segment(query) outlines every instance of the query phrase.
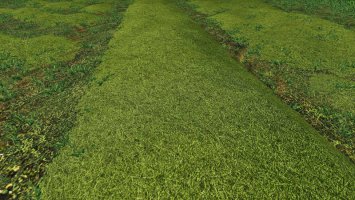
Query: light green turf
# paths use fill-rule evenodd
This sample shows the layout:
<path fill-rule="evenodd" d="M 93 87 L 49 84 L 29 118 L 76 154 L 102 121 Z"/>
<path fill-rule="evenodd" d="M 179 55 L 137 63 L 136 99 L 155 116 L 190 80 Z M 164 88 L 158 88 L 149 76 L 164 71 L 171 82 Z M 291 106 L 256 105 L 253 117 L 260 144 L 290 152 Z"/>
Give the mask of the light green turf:
<path fill-rule="evenodd" d="M 321 74 L 323 75 L 313 76 L 310 80 L 310 85 L 312 85 L 311 89 L 310 87 L 310 92 L 315 96 L 318 94 L 325 96 L 332 94 L 331 103 L 332 104 L 339 108 L 343 107 L 348 108 L 350 112 L 355 112 L 355 102 L 354 104 L 355 98 L 354 100 L 355 94 L 355 86 L 354 81 L 343 79 L 338 79 L 333 76 L 329 74 Z"/>
<path fill-rule="evenodd" d="M 25 61 L 27 65 L 31 68 L 39 68 L 43 65 L 47 65 L 59 62 L 72 60 L 75 56 L 78 50 L 78 46 L 74 42 L 62 37 L 48 35 L 42 36 L 26 39 L 22 39 L 0 34 L 0 52 L 14 56 L 21 59 Z"/>
<path fill-rule="evenodd" d="M 82 11 L 84 11 L 90 13 L 96 14 L 105 13 L 111 12 L 113 9 L 111 4 L 109 3 L 99 3 L 101 4 L 96 4 L 88 6 L 82 9 Z"/>
<path fill-rule="evenodd" d="M 70 142 L 48 167 L 47 173 L 40 184 L 43 199 L 174 199 L 220 199 L 273 198 L 326 199 L 331 197 L 346 198 L 354 196 L 355 166 L 352 164 L 294 112 L 285 105 L 267 88 L 228 55 L 227 51 L 211 38 L 197 25 L 175 7 L 174 1 L 164 0 L 136 0 L 128 9 L 122 25 L 115 35 L 101 65 L 96 73 L 96 79 L 79 104 L 80 114 L 76 126 L 70 134 Z"/>
<path fill-rule="evenodd" d="M 12 11 L 8 13 L 13 15 L 15 19 L 21 20 L 21 21 L 34 23 L 42 26 L 48 28 L 53 28 L 57 26 L 59 24 L 66 24 L 74 26 L 74 25 L 87 24 L 93 24 L 99 18 L 93 14 L 85 13 L 63 14 L 51 13 L 45 12 L 38 8 L 24 7 L 26 8 L 21 8 L 13 10 Z"/>
<path fill-rule="evenodd" d="M 3 7 L 2 9 L 0 6 L 0 14 L 4 14 L 11 15 L 15 19 L 23 22 L 32 23 L 42 27 L 43 28 L 55 28 L 59 26 L 73 26 L 92 25 L 100 23 L 101 15 L 109 12 L 113 10 L 112 4 L 113 0 L 93 0 L 89 1 L 85 0 L 59 1 L 32 0 L 28 1 L 21 6 L 13 8 Z"/>
<path fill-rule="evenodd" d="M 51 2 L 46 1 L 42 0 L 32 0 L 30 3 L 33 5 L 40 5 L 40 9 L 45 11 L 60 12 L 58 13 L 73 12 L 80 11 L 94 14 L 98 14 L 107 13 L 113 10 L 112 3 L 116 0 L 94 0 L 90 1 L 84 0 L 79 0 Z"/>
<path fill-rule="evenodd" d="M 248 43 L 248 49 L 246 61 L 256 59 L 270 63 L 277 63 L 286 64 L 288 68 L 300 69 L 298 75 L 307 83 L 309 83 L 308 87 L 313 91 L 321 86 L 316 82 L 308 82 L 308 77 L 317 77 L 326 74 L 332 80 L 327 84 L 321 83 L 322 87 L 326 87 L 328 92 L 320 91 L 311 97 L 316 101 L 330 103 L 329 106 L 343 111 L 355 110 L 355 106 L 353 102 L 355 101 L 355 83 L 353 77 L 355 77 L 355 32 L 344 28 L 343 26 L 329 21 L 314 17 L 292 12 L 288 13 L 273 7 L 261 0 L 231 0 L 227 1 L 211 0 L 191 0 L 192 3 L 198 6 L 197 11 L 211 15 L 210 19 L 216 20 L 224 30 L 230 32 L 237 41 L 242 41 Z M 349 82 L 352 89 L 342 89 L 335 87 L 336 83 Z M 324 99 L 329 101 L 323 101 L 318 99 Z M 302 88 L 306 91 L 309 88 Z M 287 82 L 287 78 L 283 77 Z M 297 85 L 297 82 L 292 84 Z"/>

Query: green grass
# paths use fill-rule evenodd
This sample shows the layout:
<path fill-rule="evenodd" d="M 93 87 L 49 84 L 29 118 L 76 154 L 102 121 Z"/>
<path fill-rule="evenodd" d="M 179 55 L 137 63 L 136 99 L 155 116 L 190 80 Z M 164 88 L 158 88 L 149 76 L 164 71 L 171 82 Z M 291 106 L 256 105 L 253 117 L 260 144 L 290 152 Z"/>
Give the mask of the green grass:
<path fill-rule="evenodd" d="M 43 199 L 245 199 L 250 198 L 313 199 L 348 198 L 354 197 L 355 166 L 321 136 L 294 111 L 280 101 L 273 93 L 232 58 L 217 42 L 180 10 L 175 5 L 175 1 L 163 0 L 136 0 L 127 10 L 123 23 L 114 36 L 100 66 L 95 73 L 95 79 L 79 104 L 80 113 L 75 128 L 70 132 L 68 144 L 49 166 L 47 173 L 40 185 Z"/>
<path fill-rule="evenodd" d="M 111 0 L 75 0 L 71 1 L 51 0 L 17 0 L 11 1 L 5 0 L 0 2 L 0 126 L 0 199 L 34 199 L 40 194 L 37 184 L 44 173 L 46 166 L 65 143 L 67 134 L 75 122 L 77 113 L 75 108 L 78 100 L 84 92 L 87 84 L 92 79 L 91 75 L 93 70 L 101 61 L 101 56 L 105 51 L 115 29 L 122 19 L 122 14 L 129 3 L 128 0 L 115 1 Z M 101 7 L 103 4 L 111 6 L 102 12 L 93 12 L 95 6 Z"/>
<path fill-rule="evenodd" d="M 339 23 L 343 24 L 350 29 L 355 27 L 355 0 L 265 0 L 265 1 L 273 4 L 273 5 L 283 9 L 287 11 L 296 11 L 307 12 L 305 13 L 316 15 L 326 19 L 332 20 Z"/>
<path fill-rule="evenodd" d="M 87 13 L 83 12 L 77 12 L 70 14 L 60 14 L 46 11 L 42 11 L 41 9 L 34 7 L 22 7 L 24 8 L 12 9 L 6 9 L 0 10 L 0 12 L 7 14 L 12 14 L 15 19 L 26 22 L 31 23 L 38 24 L 47 28 L 53 28 L 59 24 L 67 24 L 72 26 L 79 25 L 91 25 L 95 23 L 98 17 L 92 14 Z"/>
<path fill-rule="evenodd" d="M 300 112 L 317 128 L 337 145 L 346 154 L 355 160 L 355 103 L 355 95 L 354 82 L 355 70 L 354 66 L 355 60 L 355 32 L 333 22 L 300 13 L 285 12 L 259 0 L 234 0 L 222 2 L 214 0 L 193 0 L 188 1 L 195 6 L 196 11 L 205 15 L 204 23 L 212 29 L 221 29 L 232 38 L 234 42 L 243 47 L 240 59 L 255 74 L 296 110 Z"/>
<path fill-rule="evenodd" d="M 0 50 L 1 52 L 5 52 L 9 54 L 9 56 L 20 58 L 25 61 L 25 65 L 31 68 L 40 68 L 46 65 L 53 64 L 57 62 L 63 62 L 73 60 L 79 49 L 75 42 L 65 38 L 66 37 L 59 37 L 55 36 L 47 35 L 26 39 L 20 39 L 18 38 L 0 34 L 0 41 L 1 45 Z"/>

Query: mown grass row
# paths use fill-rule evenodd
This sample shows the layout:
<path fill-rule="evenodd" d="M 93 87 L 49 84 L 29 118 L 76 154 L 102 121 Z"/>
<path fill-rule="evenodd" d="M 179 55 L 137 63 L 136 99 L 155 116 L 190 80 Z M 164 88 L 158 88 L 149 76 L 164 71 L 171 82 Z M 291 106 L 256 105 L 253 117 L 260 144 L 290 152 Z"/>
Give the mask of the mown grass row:
<path fill-rule="evenodd" d="M 70 142 L 50 164 L 46 175 L 41 182 L 42 198 L 51 200 L 74 199 L 248 199 L 340 199 L 354 196 L 354 189 L 355 166 L 343 155 L 334 148 L 295 112 L 286 105 L 268 88 L 249 72 L 239 63 L 228 55 L 228 51 L 215 41 L 198 25 L 176 6 L 176 0 L 135 0 L 126 12 L 124 22 L 110 43 L 110 48 L 105 55 L 94 77 L 107 82 L 92 85 L 81 99 L 78 107 L 81 111 L 77 123 L 70 133 Z"/>
<path fill-rule="evenodd" d="M 351 0 L 265 0 L 265 1 L 274 5 L 287 11 L 298 11 L 305 12 L 309 14 L 314 14 L 323 17 L 323 18 L 332 20 L 342 24 L 349 28 L 355 28 L 355 1 Z"/>
<path fill-rule="evenodd" d="M 40 194 L 37 183 L 45 171 L 46 165 L 66 142 L 66 133 L 74 124 L 76 115 L 75 106 L 78 100 L 83 93 L 87 84 L 91 81 L 91 73 L 101 61 L 101 56 L 105 50 L 114 30 L 121 21 L 122 15 L 130 1 L 126 0 L 115 1 L 107 0 L 93 0 L 89 1 L 77 0 L 73 1 L 47 0 L 22 0 L 8 1 L 0 1 L 0 45 L 0 154 L 0 198 L 10 199 L 23 198 L 37 198 Z"/>

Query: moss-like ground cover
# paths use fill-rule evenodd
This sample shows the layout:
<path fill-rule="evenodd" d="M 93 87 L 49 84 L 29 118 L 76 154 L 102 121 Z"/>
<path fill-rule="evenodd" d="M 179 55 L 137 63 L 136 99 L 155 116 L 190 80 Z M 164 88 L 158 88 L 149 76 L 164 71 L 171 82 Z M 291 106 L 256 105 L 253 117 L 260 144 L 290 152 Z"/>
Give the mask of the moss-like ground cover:
<path fill-rule="evenodd" d="M 210 32 L 214 32 L 214 28 L 220 28 L 231 37 L 231 41 L 239 45 L 239 59 L 265 83 L 269 86 L 290 105 L 296 110 L 302 113 L 308 120 L 312 124 L 328 137 L 343 152 L 355 160 L 355 79 L 355 32 L 345 28 L 341 25 L 323 19 L 294 12 L 285 12 L 266 3 L 261 0 L 233 0 L 229 1 L 203 0 L 193 0 L 189 1 L 196 11 L 205 15 L 204 22 L 209 28 Z"/>
<path fill-rule="evenodd" d="M 294 111 L 284 104 L 265 86 L 240 65 L 210 36 L 179 9 L 175 5 L 175 1 L 163 0 L 137 0 L 128 8 L 122 25 L 113 38 L 101 64 L 95 74 L 96 79 L 79 103 L 80 114 L 75 128 L 70 132 L 69 143 L 50 165 L 47 173 L 40 185 L 43 199 L 229 199 L 246 199 L 250 198 L 263 199 L 325 199 L 354 197 L 355 166 L 323 138 Z"/>
<path fill-rule="evenodd" d="M 105 50 L 114 30 L 121 21 L 122 13 L 130 2 L 125 0 L 74 0 L 70 1 L 54 0 L 0 0 L 0 7 L 0 161 L 0 199 L 34 199 L 40 195 L 37 183 L 44 172 L 46 165 L 66 142 L 66 132 L 74 125 L 76 113 L 75 105 L 85 89 L 85 85 L 91 80 L 90 75 L 92 71 L 101 61 L 101 55 Z M 95 8 L 103 11 L 98 13 Z"/>

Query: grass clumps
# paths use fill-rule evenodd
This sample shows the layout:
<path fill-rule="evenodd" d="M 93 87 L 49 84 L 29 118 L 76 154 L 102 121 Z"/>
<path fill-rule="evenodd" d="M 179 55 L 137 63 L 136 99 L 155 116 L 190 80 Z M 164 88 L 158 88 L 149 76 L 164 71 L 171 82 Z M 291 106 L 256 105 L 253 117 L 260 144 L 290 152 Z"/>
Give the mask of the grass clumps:
<path fill-rule="evenodd" d="M 40 197 L 40 191 L 37 184 L 44 173 L 47 165 L 58 151 L 66 142 L 66 134 L 74 124 L 76 117 L 76 104 L 83 93 L 88 83 L 92 78 L 91 73 L 101 61 L 101 56 L 105 51 L 115 29 L 121 21 L 123 12 L 130 2 L 125 0 L 115 1 L 104 1 L 111 5 L 111 11 L 98 14 L 90 14 L 79 10 L 94 4 L 102 3 L 101 0 L 84 1 L 78 0 L 71 1 L 49 0 L 22 0 L 6 1 L 0 2 L 0 67 L 0 185 L 0 199 L 35 199 Z"/>
<path fill-rule="evenodd" d="M 26 4 L 29 0 L 3 0 L 1 1 L 0 2 L 0 8 L 17 8 L 25 6 Z"/>
<path fill-rule="evenodd" d="M 77 123 L 70 133 L 68 144 L 49 166 L 48 172 L 41 183 L 42 199 L 249 199 L 316 199 L 347 198 L 354 195 L 355 166 L 343 155 L 334 148 L 295 112 L 282 102 L 264 85 L 227 54 L 229 52 L 224 49 L 176 6 L 175 1 L 165 0 L 136 0 L 128 9 L 123 23 L 110 43 L 110 48 L 105 55 L 101 64 L 95 74 L 96 79 L 81 100 L 79 104 L 80 112 Z"/>
<path fill-rule="evenodd" d="M 354 81 L 355 71 L 353 65 L 355 61 L 355 33 L 338 24 L 323 19 L 294 12 L 288 13 L 274 7 L 260 0 L 234 0 L 226 2 L 192 0 L 188 1 L 196 7 L 193 15 L 203 17 L 194 17 L 206 26 L 210 33 L 216 35 L 224 45 L 232 48 L 237 57 L 241 61 L 266 84 L 270 87 L 293 108 L 303 114 L 310 123 L 330 139 L 333 143 L 353 160 L 355 160 L 355 144 L 354 107 L 353 103 L 355 98 L 354 91 Z M 325 83 L 323 77 L 327 77 Z"/>
<path fill-rule="evenodd" d="M 51 13 L 66 14 L 71 14 L 76 13 L 82 8 L 82 4 L 76 2 L 70 1 L 61 1 L 57 2 L 42 2 L 43 7 L 40 7 L 41 10 L 46 11 Z"/>
<path fill-rule="evenodd" d="M 332 20 L 339 23 L 343 24 L 349 28 L 355 28 L 355 2 L 351 0 L 267 0 L 265 1 L 273 4 L 273 5 L 283 9 L 287 11 L 299 11 L 304 12 L 315 15 L 320 16 L 326 19 Z"/>

